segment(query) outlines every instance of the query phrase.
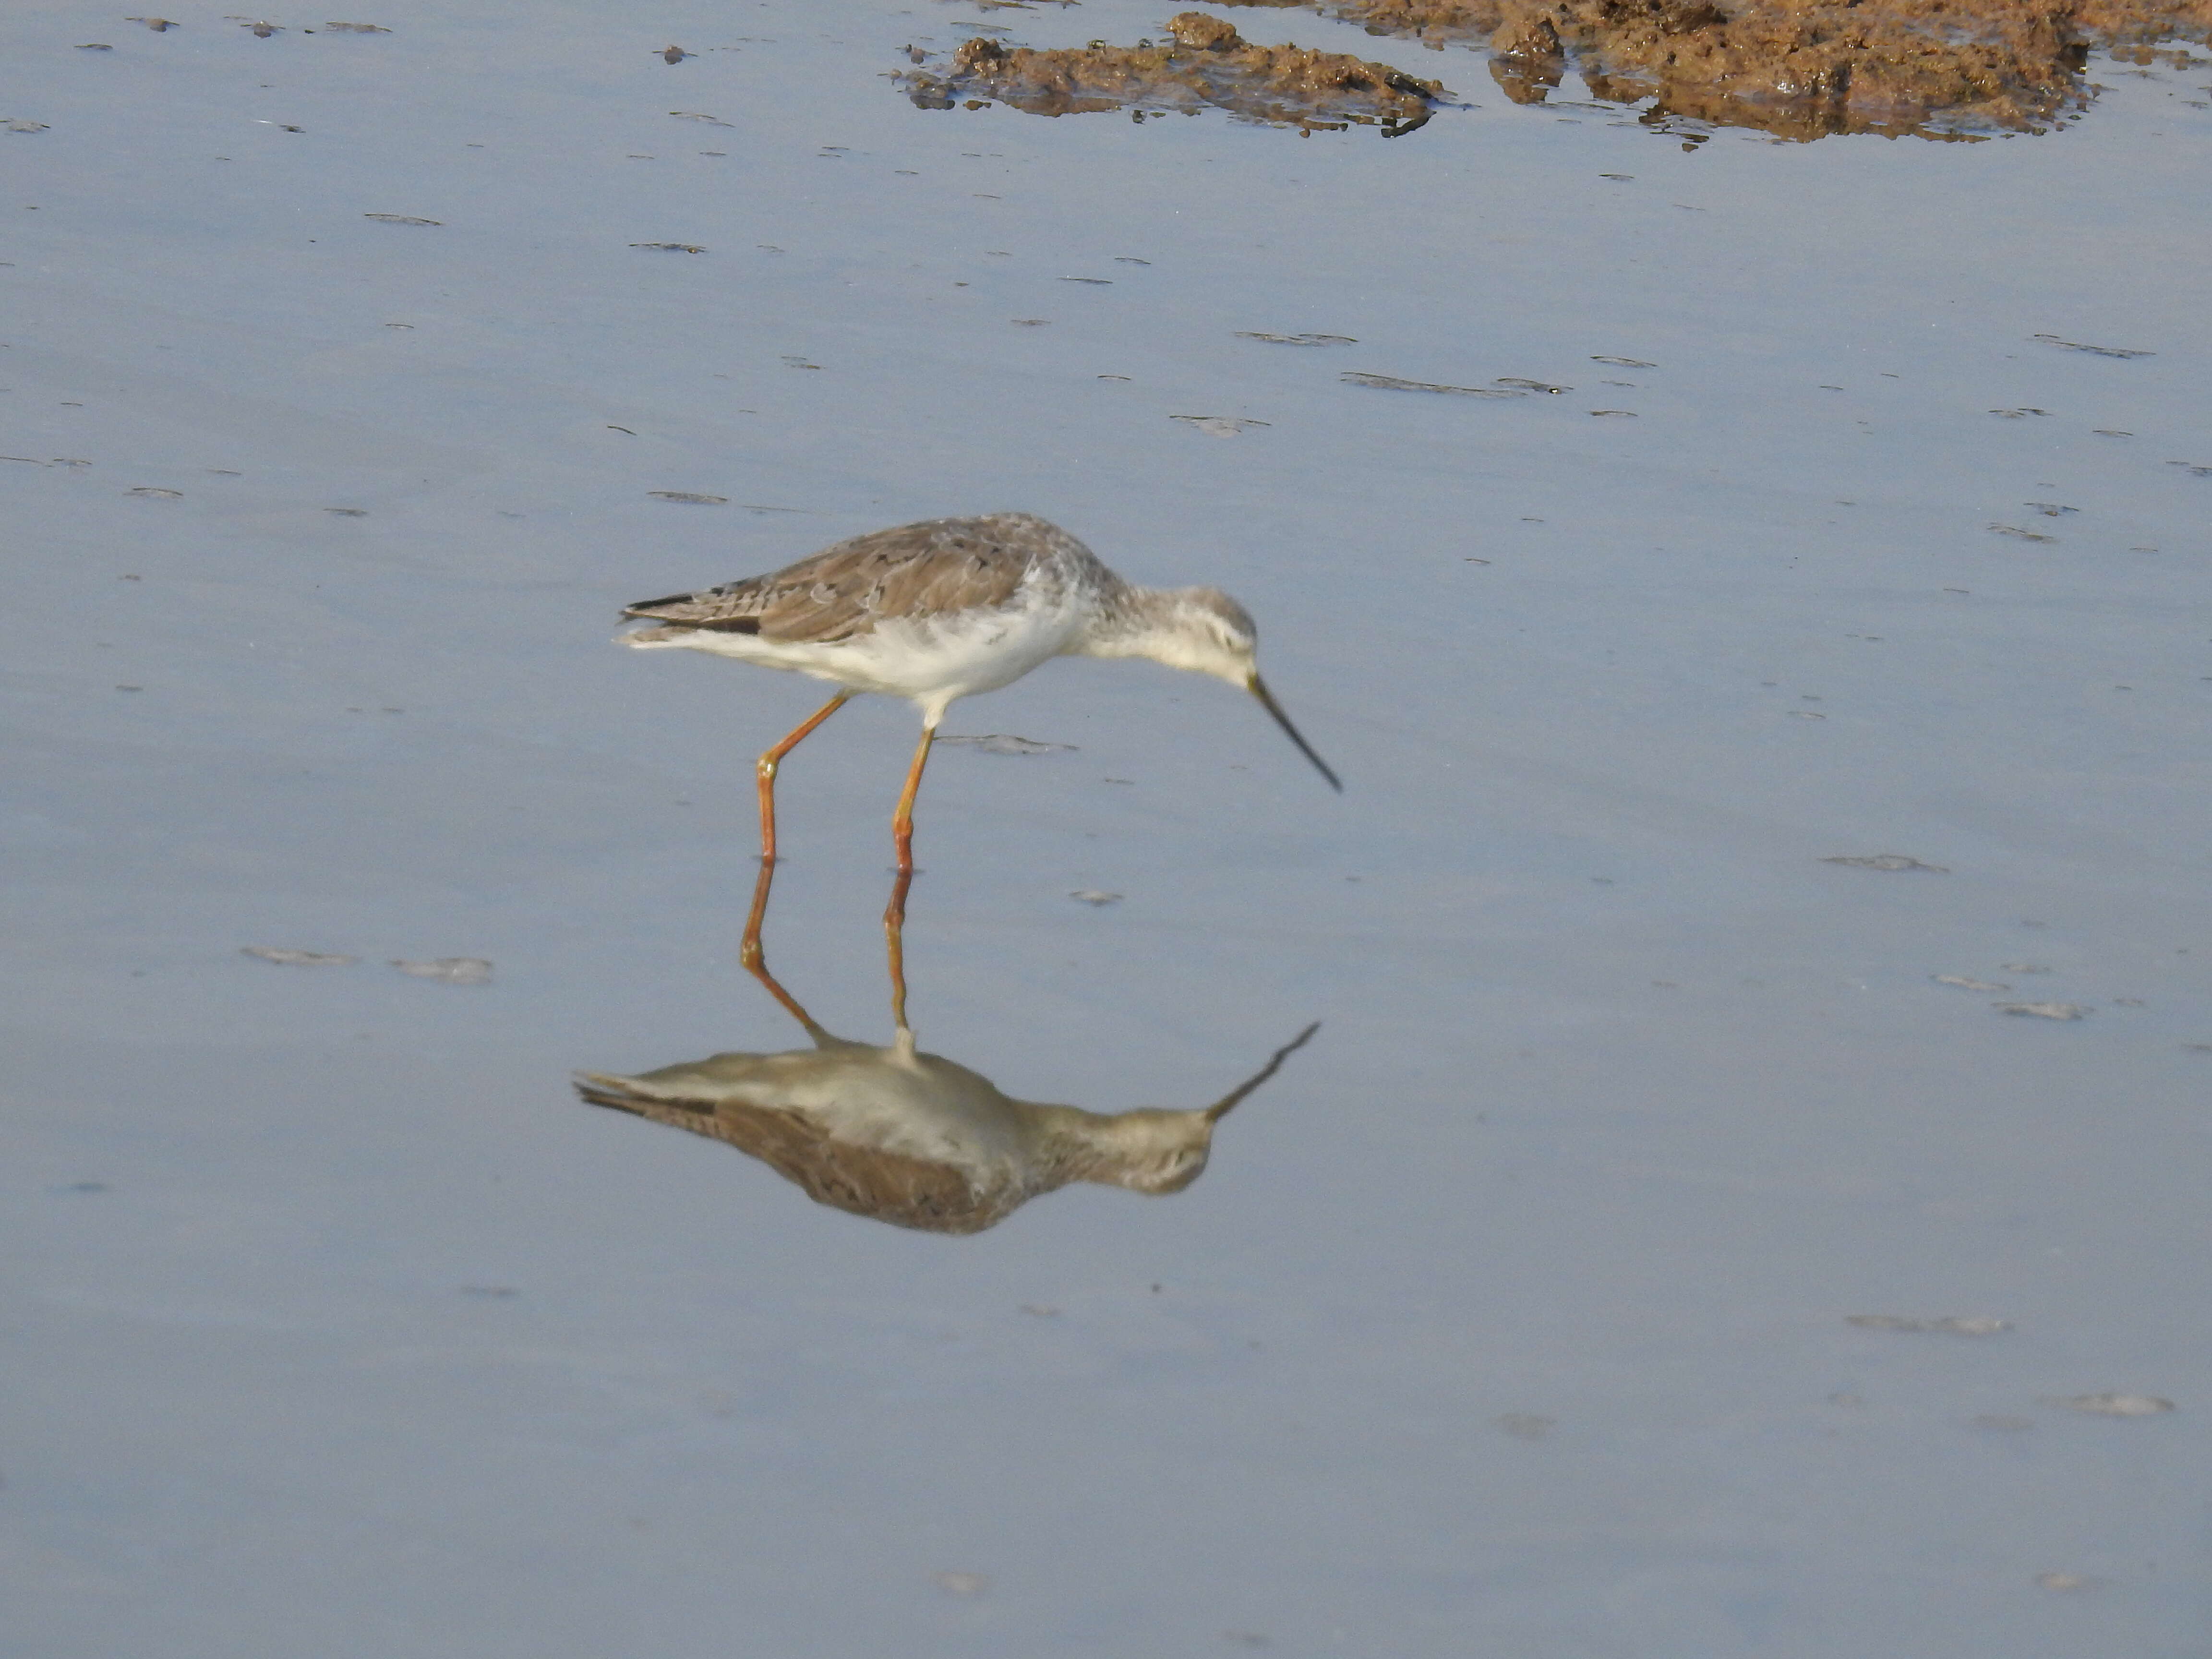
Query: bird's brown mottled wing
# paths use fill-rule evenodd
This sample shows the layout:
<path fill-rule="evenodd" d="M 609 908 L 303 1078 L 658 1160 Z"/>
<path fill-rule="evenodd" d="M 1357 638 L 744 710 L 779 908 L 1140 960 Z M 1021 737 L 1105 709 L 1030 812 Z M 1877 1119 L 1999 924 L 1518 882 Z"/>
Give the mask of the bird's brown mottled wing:
<path fill-rule="evenodd" d="M 925 620 L 964 611 L 992 610 L 1009 605 L 1033 564 L 1049 551 L 1052 527 L 1027 515 L 1006 514 L 986 518 L 928 520 L 877 532 L 844 541 L 777 572 L 706 590 L 630 605 L 624 615 L 706 629 L 757 634 L 766 639 L 793 642 L 831 642 L 866 634 L 886 617 Z"/>

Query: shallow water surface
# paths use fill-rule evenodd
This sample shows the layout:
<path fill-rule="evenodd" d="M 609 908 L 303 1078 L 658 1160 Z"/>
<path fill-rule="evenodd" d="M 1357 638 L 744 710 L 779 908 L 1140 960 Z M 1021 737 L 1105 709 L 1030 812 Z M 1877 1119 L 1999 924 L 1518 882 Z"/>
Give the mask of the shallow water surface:
<path fill-rule="evenodd" d="M 72 3 L 18 6 L 6 20 L 0 481 L 12 530 L 0 836 L 9 852 L 0 1565 L 15 1651 L 58 1656 L 1212 1653 L 1695 1656 L 2193 1655 L 2205 1620 L 2203 1212 L 2212 1066 L 2205 173 L 2212 62 L 2098 63 L 2089 119 L 1980 143 L 1663 131 L 1575 88 L 1516 106 L 1482 58 L 1291 9 L 1236 9 L 1245 40 L 1348 54 L 1452 91 L 1414 132 L 917 106 L 891 77 L 982 33 L 1044 50 L 1161 37 L 1172 8 L 823 4 L 471 9 L 406 2 L 336 25 L 193 14 L 160 31 Z M 1052 517 L 1134 581 L 1219 584 L 1260 618 L 1267 681 L 1347 788 L 1334 795 L 1248 697 L 1143 665 L 1066 661 L 955 710 L 924 791 L 902 964 L 915 1042 L 1022 1104 L 1202 1109 L 1316 1020 L 1312 1039 L 1214 1127 L 1204 1173 L 1164 1196 L 1075 1180 L 956 1237 L 821 1205 L 775 1160 L 579 1101 L 570 1079 L 797 1048 L 792 1015 L 738 961 L 756 868 L 751 758 L 819 704 L 819 687 L 738 665 L 609 646 L 621 604 L 746 575 L 881 525 L 1008 508 Z M 894 1053 L 881 915 L 911 712 L 862 699 L 786 762 L 769 950 L 777 981 L 826 1032 Z"/>

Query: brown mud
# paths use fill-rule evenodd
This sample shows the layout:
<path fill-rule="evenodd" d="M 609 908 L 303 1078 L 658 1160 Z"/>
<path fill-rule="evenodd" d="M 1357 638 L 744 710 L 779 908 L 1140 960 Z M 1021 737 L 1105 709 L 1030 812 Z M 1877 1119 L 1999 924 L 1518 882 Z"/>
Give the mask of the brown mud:
<path fill-rule="evenodd" d="M 946 58 L 899 76 L 915 103 L 926 108 L 980 107 L 998 100 L 1032 113 L 1054 116 L 1128 108 L 1136 118 L 1216 107 L 1239 119 L 1309 131 L 1374 125 L 1389 137 L 1409 132 L 1425 123 L 1444 89 L 1379 63 L 1291 46 L 1267 47 L 1244 42 L 1229 22 L 1188 11 L 1170 21 L 1170 40 L 1117 48 L 1099 42 L 1083 49 L 1041 51 L 1006 46 L 988 39 L 970 39 Z"/>
<path fill-rule="evenodd" d="M 2111 49 L 2140 64 L 2203 67 L 2206 59 L 2158 43 L 2212 39 L 2212 0 L 1218 0 L 1225 5 L 1300 5 L 1382 34 L 1417 38 L 1430 45 L 1487 45 L 1493 77 L 1515 102 L 1541 102 L 1571 70 L 1605 103 L 1650 103 L 1642 118 L 1678 131 L 1684 123 L 1761 129 L 1784 138 L 1803 140 L 1845 132 L 1961 139 L 2048 129 L 2087 106 L 2097 90 L 2082 75 L 2091 52 Z"/>

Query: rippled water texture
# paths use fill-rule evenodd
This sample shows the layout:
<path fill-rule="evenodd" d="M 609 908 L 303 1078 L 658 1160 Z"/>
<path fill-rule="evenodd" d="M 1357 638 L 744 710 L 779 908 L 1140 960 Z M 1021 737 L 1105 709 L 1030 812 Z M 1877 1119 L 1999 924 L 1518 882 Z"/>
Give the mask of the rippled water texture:
<path fill-rule="evenodd" d="M 358 15 L 154 19 L 29 0 L 0 17 L 0 482 L 7 532 L 0 1213 L 0 1591 L 10 1659 L 374 1659 L 1292 1654 L 1566 1659 L 2185 1659 L 2204 1632 L 2206 1111 L 2212 1097 L 2207 265 L 2212 68 L 2195 14 L 1720 8 L 861 4 L 385 6 Z M 929 516 L 1021 510 L 1060 523 L 1134 582 L 1218 585 L 1258 618 L 1266 682 L 1346 787 L 1336 795 L 1249 696 L 1140 663 L 1062 661 L 953 711 L 923 791 L 900 959 L 882 927 L 911 710 L 862 698 L 787 760 L 761 978 L 739 960 L 757 876 L 753 757 L 821 703 L 822 687 L 734 662 L 611 647 L 620 605 L 773 569 L 847 536 Z"/>

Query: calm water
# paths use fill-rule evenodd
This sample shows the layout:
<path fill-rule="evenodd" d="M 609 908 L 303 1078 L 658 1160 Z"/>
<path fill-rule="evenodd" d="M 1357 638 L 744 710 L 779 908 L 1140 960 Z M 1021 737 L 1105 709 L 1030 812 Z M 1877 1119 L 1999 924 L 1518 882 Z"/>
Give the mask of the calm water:
<path fill-rule="evenodd" d="M 974 32 L 968 7 L 679 3 L 635 21 L 601 7 L 382 7 L 383 36 L 192 16 L 160 34 L 80 3 L 17 7 L 6 47 L 4 300 L 8 912 L 0 1580 L 25 1659 L 1091 1653 L 1602 1656 L 2196 1655 L 2206 1630 L 2203 1211 L 2212 1063 L 2205 173 L 2212 67 L 2096 70 L 2108 91 L 2067 131 L 1973 145 L 1719 133 L 1692 152 L 1603 106 L 1510 106 L 1481 62 L 1273 9 L 1231 14 L 1243 33 L 1384 58 L 1468 100 L 1409 137 L 913 106 L 884 76 Z M 820 701 L 795 678 L 607 645 L 621 602 L 747 574 L 882 524 L 1007 507 L 1050 515 L 1135 580 L 1218 583 L 1261 618 L 1268 680 L 1348 788 L 1334 796 L 1248 698 L 1140 665 L 1058 663 L 947 722 L 1059 748 L 942 750 L 923 793 L 905 964 L 918 1042 L 1024 1102 L 1202 1108 L 1316 1019 L 1321 1031 L 1218 1128 L 1207 1172 L 1172 1197 L 1073 1185 L 969 1237 L 933 1237 L 828 1208 L 733 1147 L 579 1103 L 568 1079 L 806 1043 L 736 958 L 754 873 L 750 758 Z M 793 997 L 842 1037 L 890 1042 L 880 913 L 911 712 L 856 704 L 786 764 L 769 959 Z M 1037 46 L 1158 32 L 1168 9 L 1097 0 L 987 20 Z M 1504 400 L 1378 388 L 1342 377 L 1566 387 Z M 460 957 L 493 963 L 486 985 L 394 969 Z"/>

